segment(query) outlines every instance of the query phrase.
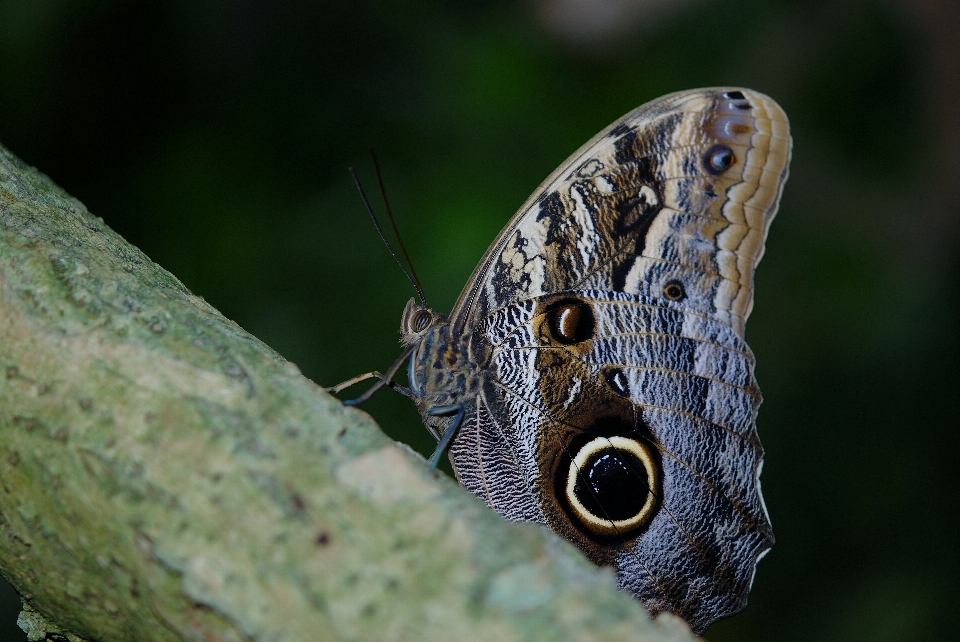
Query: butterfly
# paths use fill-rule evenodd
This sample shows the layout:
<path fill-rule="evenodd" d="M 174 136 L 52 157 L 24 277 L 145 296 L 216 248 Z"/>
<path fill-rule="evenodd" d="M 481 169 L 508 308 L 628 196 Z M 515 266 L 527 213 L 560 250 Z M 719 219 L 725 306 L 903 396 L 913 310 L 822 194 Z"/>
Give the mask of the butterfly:
<path fill-rule="evenodd" d="M 758 483 L 763 453 L 754 424 L 761 397 L 754 375 L 754 357 L 743 336 L 753 302 L 754 273 L 787 176 L 792 144 L 786 115 L 770 97 L 743 88 L 711 88 L 673 93 L 639 107 L 600 132 L 550 175 L 511 219 L 481 260 L 448 317 L 410 299 L 402 315 L 401 334 L 406 350 L 381 380 L 387 384 L 406 361 L 409 388 L 393 385 L 412 398 L 439 444 L 431 463 L 446 449 L 458 482 L 507 519 L 546 525 L 576 545 L 593 563 L 615 567 L 620 587 L 638 597 L 652 615 L 665 610 L 684 618 L 696 633 L 745 607 L 758 560 L 773 546 L 774 536 Z"/>

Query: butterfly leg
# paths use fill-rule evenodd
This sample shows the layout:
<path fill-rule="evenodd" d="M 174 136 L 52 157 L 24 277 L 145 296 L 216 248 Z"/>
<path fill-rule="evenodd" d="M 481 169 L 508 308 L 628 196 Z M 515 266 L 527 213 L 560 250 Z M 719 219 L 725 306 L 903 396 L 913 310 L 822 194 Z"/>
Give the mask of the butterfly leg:
<path fill-rule="evenodd" d="M 379 380 L 359 397 L 351 400 L 343 401 L 344 405 L 351 406 L 356 406 L 368 400 L 377 390 L 386 385 L 407 396 L 412 398 L 413 394 L 406 388 L 393 383 L 393 378 L 403 363 L 410 355 L 416 346 L 409 346 L 391 366 L 383 376 L 376 373 L 368 373 L 371 377 L 376 376 Z M 370 377 L 363 375 L 334 387 L 339 388 L 346 387 L 346 384 L 352 384 Z"/>
<path fill-rule="evenodd" d="M 456 414 L 449 427 L 445 430 L 428 462 L 430 471 L 436 470 L 440 456 L 446 451 L 455 433 L 462 423 L 465 411 L 465 407 L 463 403 L 431 408 L 428 412 L 429 415 L 446 415 L 455 412 Z"/>
<path fill-rule="evenodd" d="M 336 394 L 347 388 L 351 387 L 356 384 L 373 377 L 382 378 L 383 375 L 377 371 L 373 371 L 360 375 L 359 375 L 333 386 L 327 387 L 323 387 L 325 391 L 332 394 Z"/>
<path fill-rule="evenodd" d="M 362 374 L 334 386 L 324 387 L 325 392 L 336 394 L 350 387 L 367 379 L 375 377 L 381 380 L 386 386 L 404 396 L 413 399 L 414 395 L 410 389 L 393 381 L 384 381 L 384 375 L 377 371 Z"/>

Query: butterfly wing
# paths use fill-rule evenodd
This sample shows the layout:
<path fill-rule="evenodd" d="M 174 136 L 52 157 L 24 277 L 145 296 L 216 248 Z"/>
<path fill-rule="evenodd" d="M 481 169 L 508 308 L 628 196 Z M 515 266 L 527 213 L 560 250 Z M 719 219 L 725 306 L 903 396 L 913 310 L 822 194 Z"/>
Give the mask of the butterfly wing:
<path fill-rule="evenodd" d="M 612 124 L 577 151 L 544 181 L 506 226 L 479 264 L 450 315 L 454 329 L 460 332 L 514 301 L 570 289 L 592 288 L 638 293 L 658 292 L 662 285 L 675 277 L 691 284 L 687 306 L 715 316 L 741 334 L 752 305 L 753 271 L 762 254 L 766 233 L 777 207 L 788 169 L 791 143 L 786 115 L 770 97 L 746 89 L 720 88 L 678 92 L 645 104 Z"/>
<path fill-rule="evenodd" d="M 753 357 L 744 341 L 732 330 L 714 320 L 651 297 L 604 291 L 587 290 L 563 293 L 590 307 L 593 327 L 588 340 L 565 345 L 550 328 L 555 299 L 549 295 L 510 305 L 491 316 L 482 331 L 491 353 L 480 391 L 470 408 L 476 421 L 463 426 L 450 452 L 459 481 L 508 518 L 546 524 L 581 548 L 595 563 L 617 567 L 620 585 L 642 599 L 650 612 L 669 611 L 683 616 L 698 633 L 713 621 L 744 608 L 758 557 L 773 545 L 773 535 L 758 485 L 762 451 L 753 425 L 760 397 L 753 375 Z"/>
<path fill-rule="evenodd" d="M 616 565 L 621 585 L 638 596 L 652 613 L 667 610 L 683 616 L 697 631 L 745 606 L 757 559 L 774 543 L 758 484 L 762 453 L 753 422 L 761 399 L 753 376 L 754 359 L 742 336 L 752 302 L 754 271 L 787 174 L 791 144 L 786 117 L 773 100 L 746 89 L 705 89 L 670 95 L 636 109 L 590 141 L 549 178 L 516 215 L 488 251 L 450 317 L 454 332 L 469 337 L 479 368 L 479 388 L 449 453 L 459 481 L 509 519 L 545 523 L 575 543 L 596 563 Z"/>

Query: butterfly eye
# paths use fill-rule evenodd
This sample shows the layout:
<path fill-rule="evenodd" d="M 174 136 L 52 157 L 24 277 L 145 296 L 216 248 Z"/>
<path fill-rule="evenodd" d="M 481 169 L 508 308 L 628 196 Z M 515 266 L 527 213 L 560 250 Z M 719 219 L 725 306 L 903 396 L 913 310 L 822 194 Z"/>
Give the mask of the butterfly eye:
<path fill-rule="evenodd" d="M 432 321 L 432 314 L 426 310 L 419 310 L 414 317 L 412 324 L 412 329 L 417 333 L 425 331 Z"/>
<path fill-rule="evenodd" d="M 710 174 L 717 175 L 727 170 L 735 163 L 736 159 L 732 150 L 728 147 L 724 145 L 716 145 L 709 150 L 705 156 L 705 167 Z"/>
<path fill-rule="evenodd" d="M 686 298 L 685 290 L 680 282 L 676 281 L 671 281 L 666 284 L 663 289 L 664 296 L 671 301 L 680 301 Z"/>
<path fill-rule="evenodd" d="M 593 314 L 589 306 L 579 301 L 563 301 L 551 308 L 547 313 L 550 334 L 553 340 L 561 344 L 567 345 L 588 340 L 593 336 L 594 326 Z"/>
<path fill-rule="evenodd" d="M 642 526 L 648 522 L 655 510 L 655 496 L 659 473 L 654 454 L 648 445 L 635 439 L 616 436 L 612 437 L 598 437 L 585 444 L 571 461 L 567 477 L 566 498 L 574 516 L 590 531 L 601 536 L 619 535 Z"/>

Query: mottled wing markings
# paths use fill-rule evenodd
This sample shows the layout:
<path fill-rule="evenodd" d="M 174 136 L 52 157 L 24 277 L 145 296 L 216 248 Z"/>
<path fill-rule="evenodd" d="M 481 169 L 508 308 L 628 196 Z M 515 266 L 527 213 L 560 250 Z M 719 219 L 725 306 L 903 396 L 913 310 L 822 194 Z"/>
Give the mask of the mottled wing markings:
<path fill-rule="evenodd" d="M 690 549 L 687 553 L 673 540 L 663 540 L 662 533 L 663 525 L 655 524 L 636 541 L 623 541 L 623 546 L 615 548 L 636 559 L 635 564 L 658 557 L 663 541 L 668 541 L 677 557 L 683 557 L 692 552 L 702 563 L 699 575 L 707 577 L 722 555 L 717 544 L 708 541 L 705 527 L 714 527 L 719 523 L 727 537 L 737 537 L 752 544 L 768 542 L 771 537 L 764 507 L 756 502 L 750 488 L 736 494 L 737 487 L 717 488 L 730 483 L 712 466 L 702 465 L 698 468 L 691 460 L 685 460 L 667 445 L 655 444 L 658 450 L 669 457 L 666 466 L 673 483 L 667 485 L 659 499 L 663 513 L 658 519 L 680 530 Z M 532 402 L 504 386 L 503 390 L 515 403 L 515 412 L 520 415 L 531 415 L 539 419 L 538 428 L 542 433 L 553 433 L 560 440 L 571 427 L 544 408 L 535 406 Z M 678 601 L 662 600 L 668 610 L 677 611 L 681 605 Z M 670 575 L 665 573 L 660 577 L 651 574 L 651 580 L 657 584 L 670 579 Z M 704 511 L 715 517 L 706 524 L 703 519 Z M 562 527 L 548 519 L 549 525 L 562 532 Z M 602 561 L 602 551 L 594 556 L 595 561 Z M 694 593 L 702 593 L 704 589 L 693 588 Z M 732 519 L 734 511 L 742 520 Z M 644 547 L 651 550 L 639 553 Z"/>
<path fill-rule="evenodd" d="M 710 492 L 717 494 L 722 501 L 730 503 L 745 520 L 744 528 L 755 528 L 760 522 L 756 516 L 760 514 L 759 504 L 751 499 L 754 494 L 751 488 L 744 488 L 716 473 L 714 461 L 702 458 L 685 459 L 679 455 L 688 444 L 680 444 L 668 438 L 654 444 L 657 449 L 696 476 Z M 569 423 L 544 406 L 540 406 L 509 387 L 494 381 L 493 383 L 516 401 L 515 414 L 525 416 L 531 413 L 538 416 L 539 430 L 543 431 L 543 426 L 549 425 L 552 430 L 563 432 L 581 432 L 585 427 Z M 730 439 L 731 435 L 720 436 L 713 434 L 698 441 L 707 445 L 721 448 L 726 454 L 734 450 L 741 459 L 754 449 L 753 444 L 740 440 Z M 675 418 L 656 417 L 656 415 L 679 415 L 684 419 L 694 420 L 698 418 L 667 408 L 655 408 L 653 424 L 658 425 L 670 425 Z M 676 437 L 676 431 L 665 430 L 662 436 L 658 431 L 656 437 Z M 728 490 L 720 490 L 718 486 L 728 485 Z M 597 387 L 588 391 L 595 393 L 601 392 Z M 692 420 L 689 425 L 698 426 Z M 716 484 L 711 479 L 720 480 Z M 700 423 L 698 427 L 703 428 L 704 424 Z"/>
<path fill-rule="evenodd" d="M 647 390 L 646 394 L 633 396 L 633 403 L 639 406 L 659 407 L 687 413 L 715 424 L 743 438 L 751 434 L 753 415 L 748 413 L 729 417 L 730 408 L 752 408 L 759 405 L 760 396 L 753 378 L 753 357 L 746 345 L 735 333 L 715 322 L 647 298 L 596 291 L 577 293 L 581 299 L 595 303 L 596 330 L 589 349 L 575 356 L 564 348 L 543 346 L 538 343 L 535 327 L 538 317 L 529 303 L 505 309 L 491 317 L 485 333 L 493 349 L 489 369 L 490 377 L 526 396 L 538 397 L 542 377 L 550 376 L 551 370 L 569 368 L 568 361 L 575 361 L 593 379 L 598 379 L 603 366 L 627 367 L 630 391 Z M 557 364 L 540 364 L 533 375 L 523 371 L 545 352 L 560 355 Z M 571 385 L 557 386 L 566 400 Z M 714 384 L 722 389 L 721 393 L 713 395 Z M 729 403 L 722 403 L 730 394 L 734 396 Z"/>
<path fill-rule="evenodd" d="M 523 206 L 479 265 L 475 277 L 485 277 L 463 293 L 452 316 L 463 324 L 469 316 L 475 321 L 515 300 L 568 289 L 613 288 L 627 292 L 655 295 L 652 287 L 677 277 L 690 285 L 690 307 L 709 313 L 741 334 L 752 300 L 752 277 L 786 173 L 785 162 L 790 150 L 785 116 L 776 104 L 760 95 L 748 92 L 749 111 L 735 106 L 745 102 L 704 94 L 664 98 L 629 115 L 587 144 L 545 182 L 539 195 Z M 726 144 L 740 159 L 729 171 L 716 177 L 703 169 L 703 154 L 718 143 Z M 641 196 L 644 190 L 654 195 L 655 204 Z"/>
<path fill-rule="evenodd" d="M 546 524 L 578 545 L 594 562 L 616 564 L 620 584 L 643 600 L 652 613 L 667 609 L 687 619 L 696 631 L 744 606 L 758 558 L 774 540 L 758 484 L 763 452 L 753 426 L 761 397 L 754 378 L 754 359 L 742 336 L 752 304 L 753 278 L 787 173 L 791 142 L 786 117 L 773 100 L 749 90 L 714 89 L 673 94 L 639 108 L 597 135 L 555 171 L 519 210 L 482 259 L 449 318 L 452 336 L 469 336 L 469 351 L 478 360 L 476 393 L 466 400 L 466 417 L 449 451 L 459 481 L 507 518 Z M 639 529 L 609 541 L 597 540 L 564 511 L 556 481 L 584 440 L 620 438 L 621 433 L 654 447 L 662 478 L 655 492 L 661 508 Z M 570 300 L 590 311 L 589 337 L 557 345 L 546 330 L 552 305 L 567 306 Z"/>
<path fill-rule="evenodd" d="M 665 455 L 664 468 L 663 512 L 626 554 L 631 560 L 629 567 L 645 566 L 644 577 L 658 587 L 665 582 L 662 572 L 639 560 L 658 555 L 656 541 L 672 528 L 681 534 L 699 563 L 700 574 L 710 575 L 712 567 L 724 557 L 710 541 L 718 531 L 746 542 L 738 551 L 765 547 L 772 541 L 766 514 L 755 488 L 756 473 L 762 453 L 752 424 L 760 397 L 753 380 L 753 355 L 738 334 L 707 316 L 660 300 L 615 292 L 591 291 L 575 293 L 580 300 L 590 302 L 597 316 L 593 348 L 572 363 L 581 369 L 579 379 L 589 381 L 580 394 L 598 396 L 599 367 L 619 364 L 650 368 L 650 375 L 626 374 L 632 402 L 642 409 L 647 423 L 655 430 L 658 450 Z M 558 404 L 542 397 L 543 380 L 570 381 L 570 368 L 538 366 L 536 355 L 547 350 L 538 345 L 532 328 L 538 319 L 536 298 L 505 307 L 489 317 L 478 329 L 494 347 L 486 380 L 502 390 L 501 411 L 518 429 L 514 448 L 531 464 L 524 467 L 535 480 L 543 478 L 543 434 L 581 430 L 585 427 L 562 417 L 571 404 Z M 678 597 L 662 586 L 649 600 L 665 609 L 681 612 Z M 714 535 L 704 535 L 694 527 L 702 521 L 703 509 L 718 517 L 708 524 Z M 749 554 L 740 560 L 726 560 L 721 568 L 753 564 Z M 688 592 L 709 597 L 709 585 L 688 587 Z M 652 341 L 621 341 L 624 333 L 647 337 Z M 535 499 L 543 506 L 548 479 Z M 682 386 L 677 376 L 706 384 Z M 719 384 L 727 388 L 714 398 L 709 394 Z M 550 522 L 545 514 L 529 521 Z M 698 504 L 700 508 L 691 514 L 688 503 Z M 569 396 L 569 384 L 557 386 Z M 537 495 L 537 490 L 528 484 L 527 491 Z M 741 568 L 739 576 L 752 574 Z M 698 358 L 696 346 L 703 347 Z"/>
<path fill-rule="evenodd" d="M 752 426 L 759 395 L 753 380 L 753 358 L 745 344 L 737 335 L 718 323 L 666 307 L 659 303 L 625 295 L 585 292 L 580 294 L 583 300 L 597 302 L 597 332 L 592 348 L 584 358 L 572 358 L 587 376 L 577 378 L 589 382 L 593 388 L 582 387 L 581 395 L 595 394 L 602 366 L 624 364 L 645 374 L 627 373 L 633 404 L 655 412 L 672 413 L 693 420 L 691 427 L 705 444 L 722 445 L 725 451 L 738 450 L 738 456 L 729 461 L 742 461 L 745 449 L 760 450 Z M 560 363 L 554 368 L 541 368 L 535 376 L 518 376 L 527 366 L 536 351 L 553 349 L 535 345 L 533 326 L 537 319 L 530 301 L 501 311 L 491 317 L 486 333 L 492 345 L 497 346 L 492 358 L 490 379 L 568 428 L 584 430 L 587 426 L 570 423 L 558 409 L 567 410 L 571 405 L 551 406 L 540 394 L 540 378 L 553 376 L 551 370 L 569 368 L 571 363 Z M 611 344 L 607 341 L 626 329 L 665 339 L 662 343 L 627 342 Z M 679 451 L 680 444 L 669 445 L 672 434 L 664 434 L 662 443 L 671 454 Z M 725 436 L 713 434 L 709 424 L 730 434 Z M 526 417 L 514 416 L 515 423 L 523 424 Z M 736 495 L 743 497 L 750 493 L 745 491 Z M 570 387 L 562 388 L 569 396 Z"/>
<path fill-rule="evenodd" d="M 529 479 L 524 476 L 514 445 L 516 437 L 508 434 L 490 411 L 482 392 L 466 414 L 456 440 L 451 446 L 451 455 L 458 461 L 462 462 L 455 470 L 459 482 L 501 514 L 512 520 L 545 523 L 541 510 L 534 500 L 534 495 L 529 488 Z"/>
<path fill-rule="evenodd" d="M 564 440 L 564 433 L 569 427 L 552 417 L 550 413 L 539 407 L 507 387 L 497 384 L 500 391 L 509 397 L 515 414 L 524 415 L 529 415 L 537 420 L 537 429 L 541 432 L 554 437 L 559 441 Z M 538 498 L 541 505 L 551 502 L 555 503 L 557 499 L 548 497 L 550 480 L 544 479 L 540 467 L 534 470 L 536 484 L 534 491 L 539 488 Z M 548 525 L 583 547 L 586 543 L 579 538 L 562 524 L 558 524 L 554 516 L 542 513 L 541 520 L 534 520 Z M 663 579 L 656 574 L 647 572 L 650 584 L 655 587 L 659 598 L 667 592 L 659 585 Z M 635 558 L 631 563 L 641 566 L 646 570 L 644 560 L 635 554 L 627 552 Z M 601 551 L 600 555 L 590 555 L 594 562 L 603 563 L 606 557 Z M 695 548 L 694 539 L 684 532 L 684 538 L 691 544 L 691 548 Z M 675 521 L 675 526 L 683 532 L 683 526 Z M 536 452 L 527 452 L 533 458 L 538 457 Z M 663 497 L 657 499 L 663 504 Z M 585 551 L 589 556 L 591 551 Z"/>
<path fill-rule="evenodd" d="M 745 597 L 742 593 L 752 580 L 753 551 L 768 548 L 772 539 L 762 502 L 758 504 L 751 488 L 737 490 L 717 466 L 682 460 L 675 445 L 657 444 L 658 450 L 669 456 L 664 463 L 664 477 L 670 480 L 659 499 L 662 510 L 640 538 L 624 541 L 622 546 L 614 546 L 621 585 L 643 598 L 649 608 L 686 614 L 688 618 L 700 608 L 688 605 L 692 594 L 699 605 L 704 599 L 718 604 L 707 612 L 725 612 L 733 607 L 726 603 L 731 597 L 739 607 Z M 503 391 L 515 401 L 514 415 L 537 420 L 537 430 L 560 439 L 560 433 L 569 427 L 505 386 Z M 603 563 L 608 550 L 591 551 L 589 542 L 580 541 L 580 545 L 597 563 Z M 718 459 L 735 455 L 743 463 L 744 455 L 727 449 L 717 449 Z M 546 521 L 557 531 L 576 541 L 575 535 L 565 531 L 553 518 Z M 725 545 L 730 542 L 739 542 L 739 546 L 732 550 Z M 664 425 L 674 428 L 684 427 L 673 421 Z M 688 584 L 685 578 L 700 578 L 699 582 Z M 642 568 L 644 573 L 637 577 L 636 567 Z M 657 426 L 660 422 L 653 417 L 650 423 Z M 705 523 L 704 514 L 714 516 Z M 683 431 L 667 430 L 667 435 Z M 679 531 L 679 537 L 671 535 L 671 531 Z M 747 455 L 759 456 L 752 449 Z M 734 519 L 734 512 L 743 519 Z M 747 555 L 735 555 L 744 550 Z M 685 567 L 687 572 L 677 573 Z"/>

